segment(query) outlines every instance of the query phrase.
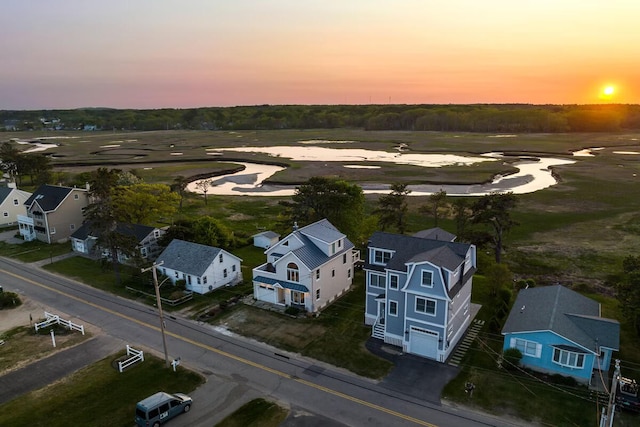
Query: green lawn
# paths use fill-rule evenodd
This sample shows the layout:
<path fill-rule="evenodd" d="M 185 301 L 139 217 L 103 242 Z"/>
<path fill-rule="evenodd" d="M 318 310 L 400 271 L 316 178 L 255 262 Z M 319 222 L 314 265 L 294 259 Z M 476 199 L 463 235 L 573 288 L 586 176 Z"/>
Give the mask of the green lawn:
<path fill-rule="evenodd" d="M 19 244 L 9 244 L 5 242 L 0 242 L 0 256 L 4 256 L 17 259 L 27 263 L 50 259 L 53 257 L 71 252 L 71 245 L 68 243 L 48 244 L 35 240 L 34 241 L 26 242 Z"/>
<path fill-rule="evenodd" d="M 75 373 L 61 382 L 56 383 L 13 400 L 0 406 L 0 425 L 16 427 L 28 426 L 57 427 L 79 426 L 130 427 L 133 423 L 136 403 L 141 400 L 158 391 L 190 393 L 205 381 L 199 374 L 178 367 L 177 373 L 165 367 L 162 360 L 146 354 L 145 361 L 119 373 L 113 363 L 124 354 L 120 353 L 106 358 Z"/>

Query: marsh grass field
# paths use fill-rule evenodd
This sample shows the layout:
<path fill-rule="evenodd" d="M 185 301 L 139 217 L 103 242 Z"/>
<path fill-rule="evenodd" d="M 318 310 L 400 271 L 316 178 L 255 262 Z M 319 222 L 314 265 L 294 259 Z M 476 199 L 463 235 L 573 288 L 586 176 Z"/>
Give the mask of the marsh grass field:
<path fill-rule="evenodd" d="M 573 164 L 554 167 L 553 172 L 559 183 L 546 189 L 518 196 L 518 204 L 512 214 L 519 224 L 506 235 L 504 260 L 517 278 L 533 279 L 540 285 L 560 283 L 591 296 L 602 303 L 603 315 L 621 320 L 621 350 L 618 355 L 623 361 L 623 374 L 640 379 L 640 343 L 633 327 L 620 316 L 612 285 L 621 270 L 623 257 L 640 254 L 640 153 L 640 134 L 594 133 L 504 135 L 468 133 L 367 131 L 354 129 L 330 130 L 240 131 L 161 131 L 128 133 L 108 132 L 46 133 L 41 136 L 61 135 L 71 137 L 57 140 L 61 145 L 48 151 L 56 171 L 69 176 L 94 169 L 98 166 L 131 170 L 147 182 L 171 184 L 175 177 L 218 173 L 235 167 L 233 161 L 277 163 L 288 167 L 271 178 L 280 183 L 301 183 L 313 176 L 332 176 L 358 183 L 449 183 L 488 182 L 497 174 L 509 174 L 513 169 L 509 161 L 431 168 L 391 164 L 378 165 L 381 169 L 348 169 L 338 162 L 301 162 L 259 154 L 231 152 L 212 157 L 207 149 L 228 147 L 290 145 L 308 141 L 334 148 L 365 148 L 392 152 L 401 143 L 412 153 L 467 154 L 498 152 L 524 156 L 552 156 L 575 160 Z M 560 412 L 549 411 L 549 417 L 540 415 L 555 402 L 566 397 L 566 393 L 553 394 L 536 388 L 540 405 L 530 405 L 531 400 L 516 382 L 496 373 L 495 362 L 486 349 L 476 345 L 463 362 L 466 367 L 445 392 L 447 398 L 504 414 L 515 414 L 554 425 L 572 425 L 571 416 L 581 417 L 577 423 L 593 421 L 597 415 L 591 413 L 592 402 L 568 402 Z M 177 218 L 209 215 L 223 221 L 241 241 L 249 245 L 251 236 L 261 229 L 271 229 L 285 235 L 291 230 L 283 228 L 280 201 L 288 198 L 249 196 L 209 196 L 206 205 L 201 195 L 188 194 Z M 321 334 L 323 329 L 336 327 L 351 331 L 364 311 L 364 295 L 349 295 L 345 305 L 335 306 L 336 311 L 347 307 L 348 315 L 330 312 L 324 320 L 300 322 L 317 333 L 314 341 L 296 347 L 275 337 L 255 337 L 332 363 L 330 334 Z M 434 226 L 433 218 L 421 210 L 428 197 L 410 196 L 409 204 L 408 233 Z M 461 384 L 471 379 L 495 390 L 472 402 L 461 392 Z M 250 277 L 251 268 L 262 262 L 261 255 L 247 247 L 241 248 L 245 280 Z M 479 275 L 474 281 L 474 303 L 488 304 L 485 277 Z M 36 139 L 41 133 L 0 133 L 0 142 L 13 138 Z M 450 212 L 443 211 L 438 225 L 454 233 L 456 229 Z M 483 337 L 489 348 L 500 351 L 500 335 L 484 332 Z M 366 210 L 371 213 L 375 207 L 378 196 L 368 194 Z M 587 148 L 595 148 L 592 156 L 578 157 L 571 154 Z M 248 315 L 232 311 L 225 320 Z M 387 368 L 381 365 L 373 376 L 383 375 Z M 160 225 L 169 225 L 172 219 L 166 219 Z M 249 336 L 259 333 L 246 328 Z M 353 333 L 360 339 L 367 334 Z M 484 310 L 479 316 L 489 318 Z M 358 373 L 361 367 L 351 366 Z"/>

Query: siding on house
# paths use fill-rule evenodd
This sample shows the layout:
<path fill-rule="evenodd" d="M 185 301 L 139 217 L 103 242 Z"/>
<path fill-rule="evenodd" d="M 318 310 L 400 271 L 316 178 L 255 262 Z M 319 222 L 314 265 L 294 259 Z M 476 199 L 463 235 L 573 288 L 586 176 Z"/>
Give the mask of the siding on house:
<path fill-rule="evenodd" d="M 364 266 L 366 286 L 365 313 L 365 324 L 373 326 L 371 335 L 388 343 L 402 347 L 404 351 L 444 362 L 463 335 L 471 321 L 469 308 L 472 286 L 472 277 L 475 270 L 475 246 L 454 242 L 455 236 L 440 229 L 423 231 L 412 236 L 378 232 L 371 236 L 367 250 L 367 258 Z"/>

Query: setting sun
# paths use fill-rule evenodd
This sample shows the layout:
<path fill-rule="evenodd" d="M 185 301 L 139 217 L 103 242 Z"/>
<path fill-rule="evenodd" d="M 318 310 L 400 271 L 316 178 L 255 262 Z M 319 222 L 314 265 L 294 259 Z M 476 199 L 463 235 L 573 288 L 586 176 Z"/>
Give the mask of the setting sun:
<path fill-rule="evenodd" d="M 609 96 L 613 95 L 615 91 L 615 87 L 610 85 L 608 86 L 606 86 L 603 91 L 603 94 Z"/>

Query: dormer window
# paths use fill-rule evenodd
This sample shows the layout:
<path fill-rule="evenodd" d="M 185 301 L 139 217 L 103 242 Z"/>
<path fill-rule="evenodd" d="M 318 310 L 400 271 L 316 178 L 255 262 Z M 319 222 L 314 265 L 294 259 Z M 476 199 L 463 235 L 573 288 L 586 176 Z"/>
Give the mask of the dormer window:
<path fill-rule="evenodd" d="M 376 264 L 385 265 L 390 261 L 391 257 L 391 252 L 379 250 L 374 250 L 373 258 L 374 262 L 372 263 Z"/>
<path fill-rule="evenodd" d="M 432 283 L 433 277 L 433 273 L 430 271 L 422 271 L 422 280 L 421 285 L 429 288 L 433 287 L 433 281 Z"/>

